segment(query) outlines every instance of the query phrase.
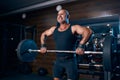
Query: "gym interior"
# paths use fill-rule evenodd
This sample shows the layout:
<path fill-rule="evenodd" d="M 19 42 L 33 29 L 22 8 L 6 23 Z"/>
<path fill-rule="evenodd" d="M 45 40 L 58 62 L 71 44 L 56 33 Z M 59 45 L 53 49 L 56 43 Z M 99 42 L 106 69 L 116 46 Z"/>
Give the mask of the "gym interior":
<path fill-rule="evenodd" d="M 4 1 L 0 1 L 0 34 L 1 39 L 0 40 L 1 49 L 0 56 L 0 80 L 53 80 L 52 75 L 52 69 L 54 62 L 56 58 L 55 52 L 48 53 L 44 55 L 39 53 L 40 52 L 34 53 L 30 53 L 23 51 L 26 49 L 30 49 L 26 46 L 22 47 L 19 47 L 21 42 L 21 41 L 28 40 L 32 40 L 33 44 L 34 42 L 35 48 L 39 50 L 41 45 L 40 40 L 41 33 L 45 30 L 50 28 L 53 25 L 58 25 L 56 18 L 57 17 L 57 13 L 60 8 L 66 9 L 69 11 L 70 15 L 70 20 L 71 24 L 78 24 L 89 28 L 92 29 L 93 33 L 88 41 L 85 45 L 85 51 L 90 53 L 89 54 L 85 54 L 81 56 L 77 55 L 77 61 L 79 77 L 79 80 L 120 80 L 120 22 L 119 17 L 120 13 L 120 9 L 119 0 L 27 0 L 29 1 L 21 0 L 2 0 Z M 51 35 L 46 41 L 48 50 L 52 50 L 55 49 L 55 44 Z M 28 53 L 26 54 L 33 55 L 29 58 L 25 58 L 24 60 L 21 60 L 21 54 L 23 56 L 22 52 L 23 53 Z M 66 80 L 66 75 L 64 72 L 64 80 Z M 100 52 L 95 54 L 93 52 Z M 76 36 L 79 38 L 80 40 L 80 36 Z"/>

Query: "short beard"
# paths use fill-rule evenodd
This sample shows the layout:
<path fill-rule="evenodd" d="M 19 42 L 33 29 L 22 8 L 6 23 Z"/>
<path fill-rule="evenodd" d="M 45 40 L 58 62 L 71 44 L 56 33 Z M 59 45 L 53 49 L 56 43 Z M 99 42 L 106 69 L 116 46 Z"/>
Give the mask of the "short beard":
<path fill-rule="evenodd" d="M 64 21 L 59 24 L 69 24 L 69 22 L 68 21 Z"/>
<path fill-rule="evenodd" d="M 68 22 L 64 21 L 60 24 L 66 24 Z"/>

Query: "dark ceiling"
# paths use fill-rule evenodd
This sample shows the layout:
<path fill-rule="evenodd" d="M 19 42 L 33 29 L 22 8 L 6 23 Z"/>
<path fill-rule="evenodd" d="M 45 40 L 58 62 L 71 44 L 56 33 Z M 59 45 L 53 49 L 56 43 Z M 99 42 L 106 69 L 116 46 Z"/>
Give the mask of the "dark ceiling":
<path fill-rule="evenodd" d="M 74 1 L 77 1 L 75 0 L 1 0 L 0 5 L 0 16 L 4 16 L 9 15 L 16 13 L 18 13 L 30 11 L 37 9 L 41 9 L 47 7 L 49 7 L 55 5 L 66 3 Z"/>

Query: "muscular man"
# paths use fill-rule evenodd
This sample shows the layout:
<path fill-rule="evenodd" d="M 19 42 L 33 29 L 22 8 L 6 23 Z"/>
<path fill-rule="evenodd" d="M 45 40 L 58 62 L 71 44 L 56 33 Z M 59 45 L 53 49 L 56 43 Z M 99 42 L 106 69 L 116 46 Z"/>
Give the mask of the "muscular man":
<path fill-rule="evenodd" d="M 57 26 L 53 26 L 49 29 L 43 32 L 40 38 L 41 42 L 41 53 L 46 53 L 47 49 L 45 45 L 46 44 L 45 41 L 45 37 L 47 37 L 51 35 L 53 35 L 57 51 L 58 50 L 73 50 L 71 51 L 75 50 L 76 51 L 76 54 L 80 55 L 84 54 L 84 46 L 87 41 L 89 38 L 92 32 L 91 29 L 87 28 L 88 27 L 83 27 L 79 25 L 71 25 L 69 22 L 69 18 L 70 16 L 68 11 L 64 9 L 62 9 L 58 12 L 57 19 L 58 23 L 61 25 Z M 56 53 L 56 62 L 54 64 L 53 70 L 53 74 L 54 80 L 61 80 L 64 72 L 65 71 L 67 75 L 67 80 L 77 80 L 77 66 L 74 59 L 75 59 L 74 54 L 68 53 Z M 82 35 L 82 38 L 79 43 L 77 48 L 75 49 L 75 44 L 77 37 L 76 38 L 75 34 Z"/>

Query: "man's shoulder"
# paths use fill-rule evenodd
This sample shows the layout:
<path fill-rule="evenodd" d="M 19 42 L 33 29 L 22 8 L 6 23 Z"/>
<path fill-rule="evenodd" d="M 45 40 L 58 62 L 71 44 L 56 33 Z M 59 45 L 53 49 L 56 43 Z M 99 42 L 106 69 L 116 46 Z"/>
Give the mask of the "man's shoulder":
<path fill-rule="evenodd" d="M 55 30 L 57 26 L 53 26 L 49 29 L 54 30 Z"/>
<path fill-rule="evenodd" d="M 53 25 L 55 26 L 50 27 L 52 28 L 56 28 L 58 26 Z"/>
<path fill-rule="evenodd" d="M 77 24 L 75 25 L 71 25 L 72 28 L 82 27 L 81 26 Z"/>

